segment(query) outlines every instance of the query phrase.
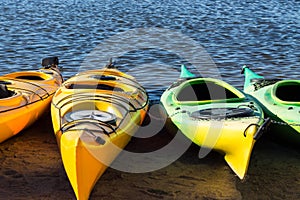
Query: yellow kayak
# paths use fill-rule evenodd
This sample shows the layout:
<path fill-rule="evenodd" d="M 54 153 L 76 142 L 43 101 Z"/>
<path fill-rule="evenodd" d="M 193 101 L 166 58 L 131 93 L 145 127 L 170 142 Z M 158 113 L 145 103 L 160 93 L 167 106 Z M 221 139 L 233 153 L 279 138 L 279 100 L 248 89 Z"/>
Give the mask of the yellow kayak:
<path fill-rule="evenodd" d="M 50 105 L 53 96 L 55 92 L 61 84 L 63 80 L 58 68 L 58 57 L 44 58 L 42 62 L 43 67 L 41 69 L 34 71 L 28 71 L 16 72 L 0 76 L 0 131 L 1 129 L 0 138 L 0 143 L 11 137 L 17 134 L 22 130 L 30 125 L 38 119 Z"/>
<path fill-rule="evenodd" d="M 264 114 L 262 110 L 252 98 L 224 81 L 218 79 L 197 77 L 186 69 L 183 64 L 180 79 L 171 85 L 161 96 L 161 102 L 171 120 L 182 133 L 194 143 L 202 147 L 199 153 L 199 157 L 204 157 L 212 150 L 217 151 L 224 155 L 225 160 L 231 168 L 241 180 L 245 177 L 248 167 L 253 147 L 256 141 L 261 135 L 269 123 L 269 119 L 264 122 Z"/>
<path fill-rule="evenodd" d="M 54 130 L 59 146 L 64 167 L 77 199 L 88 199 L 91 191 L 97 181 L 111 163 L 123 149 L 141 124 L 147 112 L 149 102 L 147 93 L 142 86 L 138 84 L 134 78 L 108 66 L 108 67 L 98 70 L 93 70 L 80 73 L 66 81 L 57 91 L 52 100 L 51 111 Z"/>

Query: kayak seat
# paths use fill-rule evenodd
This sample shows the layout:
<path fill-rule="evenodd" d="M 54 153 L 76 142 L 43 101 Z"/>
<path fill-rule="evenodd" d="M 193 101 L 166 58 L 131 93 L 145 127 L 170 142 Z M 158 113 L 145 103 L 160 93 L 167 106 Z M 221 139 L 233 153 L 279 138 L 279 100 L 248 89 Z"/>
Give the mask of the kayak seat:
<path fill-rule="evenodd" d="M 202 83 L 189 85 L 181 90 L 178 94 L 177 96 L 177 100 L 182 101 L 198 101 L 213 100 L 228 99 L 235 98 L 239 98 L 238 96 L 229 90 L 221 86 L 214 83 L 208 82 L 204 82 Z"/>
<path fill-rule="evenodd" d="M 4 84 L 0 84 L 0 99 L 3 98 L 7 98 L 12 96 L 16 93 L 10 90 L 8 90 L 7 86 Z"/>
<path fill-rule="evenodd" d="M 283 101 L 300 102 L 300 84 L 292 83 L 293 84 L 283 85 L 279 85 L 276 89 L 275 93 L 276 97 Z"/>

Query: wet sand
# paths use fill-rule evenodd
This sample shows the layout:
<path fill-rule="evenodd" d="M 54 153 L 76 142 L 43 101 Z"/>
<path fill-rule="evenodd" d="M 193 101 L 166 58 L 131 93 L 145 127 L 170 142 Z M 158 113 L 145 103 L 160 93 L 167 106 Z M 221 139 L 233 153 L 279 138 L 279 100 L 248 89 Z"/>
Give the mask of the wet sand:
<path fill-rule="evenodd" d="M 156 171 L 145 173 L 128 173 L 109 168 L 98 181 L 91 194 L 90 199 L 206 199 L 300 199 L 300 150 L 272 142 L 266 137 L 262 137 L 256 144 L 254 148 L 246 180 L 241 180 L 233 173 L 219 153 L 211 152 L 203 159 L 198 158 L 199 147 L 193 145 L 177 160 L 167 167 Z M 72 189 L 64 170 L 52 128 L 50 113 L 47 113 L 31 127 L 23 131 L 16 137 L 10 139 L 0 145 L 0 199 L 75 199 Z M 141 152 L 159 148 L 168 142 L 172 137 L 165 129 L 158 134 L 148 139 L 133 138 L 126 148 L 130 151 Z"/>

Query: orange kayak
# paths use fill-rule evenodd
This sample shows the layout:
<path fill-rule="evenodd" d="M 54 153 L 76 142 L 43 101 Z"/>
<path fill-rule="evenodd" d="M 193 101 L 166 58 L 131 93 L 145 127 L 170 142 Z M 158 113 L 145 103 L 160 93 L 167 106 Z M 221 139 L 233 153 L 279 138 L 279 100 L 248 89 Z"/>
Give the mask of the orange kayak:
<path fill-rule="evenodd" d="M 41 69 L 34 71 L 29 71 L 15 72 L 1 76 L 0 77 L 0 143 L 15 135 L 36 121 L 49 107 L 53 96 L 55 92 L 62 83 L 63 79 L 58 68 L 58 58 L 56 57 L 42 59 L 42 65 L 43 65 Z"/>

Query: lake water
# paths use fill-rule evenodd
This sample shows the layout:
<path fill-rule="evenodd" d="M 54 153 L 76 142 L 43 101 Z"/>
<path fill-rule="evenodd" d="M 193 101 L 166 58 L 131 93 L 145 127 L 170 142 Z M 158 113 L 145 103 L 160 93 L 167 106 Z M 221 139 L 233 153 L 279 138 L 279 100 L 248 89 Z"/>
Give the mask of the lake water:
<path fill-rule="evenodd" d="M 111 0 L 100 1 L 90 0 L 83 1 L 71 0 L 49 0 L 45 1 L 33 0 L 1 0 L 0 13 L 0 73 L 4 74 L 9 72 L 27 69 L 35 69 L 39 67 L 42 58 L 53 55 L 60 57 L 60 63 L 63 68 L 63 75 L 67 78 L 80 71 L 104 66 L 111 57 L 122 71 L 127 71 L 133 75 L 147 88 L 152 100 L 158 100 L 162 90 L 177 78 L 181 64 L 185 64 L 198 71 L 203 76 L 216 76 L 241 89 L 243 82 L 243 77 L 240 73 L 242 65 L 246 64 L 259 73 L 268 77 L 299 78 L 300 48 L 300 2 L 296 0 L 289 1 L 279 0 L 264 0 L 247 2 L 234 0 L 211 1 L 207 0 L 195 1 L 188 0 L 182 1 L 156 1 L 152 0 L 140 1 L 127 0 L 123 1 Z"/>

